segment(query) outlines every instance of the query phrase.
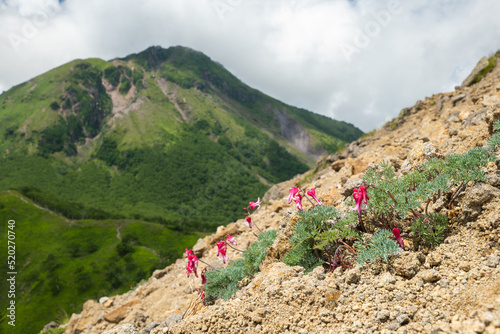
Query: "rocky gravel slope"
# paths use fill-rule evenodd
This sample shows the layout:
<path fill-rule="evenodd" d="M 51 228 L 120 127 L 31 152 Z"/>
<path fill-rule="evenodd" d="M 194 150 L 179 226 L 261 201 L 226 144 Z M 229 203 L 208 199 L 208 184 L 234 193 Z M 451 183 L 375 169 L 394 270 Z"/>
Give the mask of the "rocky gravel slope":
<path fill-rule="evenodd" d="M 150 279 L 124 295 L 86 302 L 81 315 L 74 314 L 66 328 L 66 334 L 123 333 L 151 334 L 168 333 L 500 333 L 500 164 L 490 163 L 484 170 L 487 174 L 487 182 L 471 184 L 456 201 L 454 210 L 445 210 L 450 220 L 450 232 L 443 244 L 433 248 L 424 247 L 403 236 L 407 250 L 389 258 L 388 262 L 377 261 L 343 272 L 340 268 L 331 273 L 320 267 L 305 275 L 302 267 L 290 267 L 279 261 L 287 247 L 290 225 L 296 211 L 282 199 L 299 179 L 304 187 L 314 187 L 324 203 L 342 207 L 367 169 L 382 162 L 390 162 L 400 174 L 431 157 L 439 157 L 454 153 L 463 153 L 472 148 L 483 146 L 491 135 L 493 122 L 500 119 L 500 67 L 498 66 L 477 84 L 429 97 L 402 111 L 398 117 L 370 135 L 349 145 L 344 152 L 321 159 L 315 171 L 275 186 L 269 190 L 264 199 L 267 203 L 251 216 L 261 228 L 280 230 L 279 235 L 254 279 L 240 282 L 241 288 L 229 301 L 219 300 L 214 305 L 203 307 L 196 291 L 201 286 L 200 279 L 186 278 L 186 259 L 181 259 L 165 269 L 156 271 Z M 215 244 L 229 234 L 235 237 L 240 248 L 246 248 L 257 238 L 242 219 L 225 227 L 221 226 L 215 234 L 199 240 L 193 249 L 198 257 L 216 267 L 224 266 L 216 257 Z M 228 255 L 233 259 L 240 257 L 237 252 L 228 249 Z"/>

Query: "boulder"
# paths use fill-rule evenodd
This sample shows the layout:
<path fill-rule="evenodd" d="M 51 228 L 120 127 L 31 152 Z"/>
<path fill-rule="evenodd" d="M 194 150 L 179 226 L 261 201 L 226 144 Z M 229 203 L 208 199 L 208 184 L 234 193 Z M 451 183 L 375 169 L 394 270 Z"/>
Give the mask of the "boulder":
<path fill-rule="evenodd" d="M 391 264 L 395 270 L 395 273 L 398 275 L 409 279 L 414 277 L 419 271 L 421 267 L 421 260 L 420 262 L 419 257 L 416 253 L 410 252 L 404 252 L 397 256 Z"/>
<path fill-rule="evenodd" d="M 68 324 L 66 328 L 66 333 L 71 333 L 78 334 L 84 331 L 88 327 L 96 324 L 105 307 L 96 301 L 92 300 L 88 300 L 88 301 L 84 303 L 82 311 L 80 315 L 74 314 L 72 315 Z"/>
<path fill-rule="evenodd" d="M 107 330 L 101 334 L 139 334 L 137 329 L 131 324 L 123 324 L 112 328 L 114 329 Z"/>
<path fill-rule="evenodd" d="M 104 315 L 104 319 L 109 322 L 112 323 L 118 323 L 126 317 L 128 312 L 129 308 L 139 303 L 141 301 L 137 300 L 133 300 L 133 301 L 128 302 L 108 313 Z"/>
<path fill-rule="evenodd" d="M 47 324 L 43 327 L 42 332 L 45 331 L 59 327 L 59 324 L 57 322 L 53 321 L 51 321 L 51 322 Z"/>
<path fill-rule="evenodd" d="M 487 67 L 489 63 L 487 57 L 482 57 L 476 65 L 472 71 L 466 79 L 462 82 L 461 87 L 466 87 L 471 85 L 474 81 L 478 74 Z"/>

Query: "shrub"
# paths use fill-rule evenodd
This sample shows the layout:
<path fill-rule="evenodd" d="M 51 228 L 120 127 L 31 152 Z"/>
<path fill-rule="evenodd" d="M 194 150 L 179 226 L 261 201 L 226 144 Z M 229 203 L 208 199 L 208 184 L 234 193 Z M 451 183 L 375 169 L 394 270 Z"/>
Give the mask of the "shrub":
<path fill-rule="evenodd" d="M 487 145 L 488 145 L 488 147 L 491 151 L 495 151 L 495 150 L 497 146 L 500 146 L 500 119 L 493 124 L 493 130 L 497 131 L 491 136 L 491 137 Z"/>
<path fill-rule="evenodd" d="M 205 296 L 207 302 L 213 301 L 222 297 L 225 300 L 229 299 L 238 290 L 237 287 L 238 282 L 248 275 L 245 269 L 245 259 L 239 259 L 232 262 L 225 268 L 221 269 L 211 270 L 206 273 L 207 282 L 204 286 Z"/>
<path fill-rule="evenodd" d="M 455 154 L 448 155 L 444 160 L 434 158 L 419 166 L 413 171 L 399 178 L 398 179 L 391 165 L 382 164 L 379 169 L 371 169 L 365 175 L 364 180 L 369 185 L 368 192 L 370 199 L 370 210 L 375 216 L 375 220 L 382 223 L 389 228 L 396 219 L 405 218 L 411 213 L 417 218 L 420 214 L 415 210 L 423 208 L 421 204 L 425 203 L 425 214 L 427 214 L 427 208 L 430 203 L 436 201 L 450 190 L 453 185 L 458 185 L 451 197 L 450 205 L 453 200 L 465 187 L 469 181 L 485 181 L 484 172 L 479 168 L 484 166 L 490 161 L 496 161 L 495 156 L 485 148 L 473 148 L 463 155 Z"/>
<path fill-rule="evenodd" d="M 401 249 L 395 241 L 388 238 L 393 235 L 389 230 L 383 229 L 374 234 L 367 245 L 365 245 L 360 242 L 355 243 L 355 247 L 358 251 L 357 256 L 357 262 L 362 265 L 366 262 L 373 263 L 374 260 L 379 257 L 383 259 L 381 260 L 387 261 L 388 255 L 397 253 L 401 251 Z"/>
<path fill-rule="evenodd" d="M 345 217 L 339 219 L 339 215 L 335 208 L 331 206 L 317 206 L 307 211 L 302 211 L 297 214 L 301 217 L 294 228 L 293 234 L 289 241 L 292 248 L 283 258 L 283 262 L 288 265 L 293 266 L 298 265 L 304 267 L 306 273 L 312 271 L 316 266 L 320 265 L 326 260 L 325 256 L 329 257 L 334 256 L 335 251 L 341 240 L 358 237 L 358 233 L 349 226 L 355 221 L 355 217 L 351 214 Z M 325 254 L 320 254 L 319 250 L 323 250 Z"/>
<path fill-rule="evenodd" d="M 266 256 L 267 252 L 267 248 L 272 245 L 278 233 L 274 230 L 270 230 L 260 234 L 257 241 L 252 244 L 243 255 L 245 259 L 245 269 L 248 273 L 253 274 L 258 272 L 260 264 Z"/>
<path fill-rule="evenodd" d="M 497 64 L 497 60 L 496 58 L 498 55 L 498 51 L 497 53 L 489 58 L 488 59 L 488 65 L 480 72 L 479 72 L 475 78 L 469 86 L 470 86 L 477 83 L 481 81 L 481 79 L 489 73 L 493 71 Z"/>
<path fill-rule="evenodd" d="M 59 327 L 51 329 L 44 331 L 42 331 L 38 334 L 63 334 L 65 332 L 65 328 Z"/>
<path fill-rule="evenodd" d="M 213 301 L 219 298 L 228 299 L 237 291 L 238 282 L 244 278 L 251 276 L 257 272 L 260 264 L 266 256 L 267 249 L 274 241 L 277 235 L 276 231 L 272 230 L 259 234 L 258 238 L 247 250 L 243 255 L 244 259 L 239 259 L 230 263 L 226 268 L 211 270 L 206 273 L 207 282 L 204 286 L 205 296 L 207 302 Z"/>
<path fill-rule="evenodd" d="M 448 221 L 447 217 L 441 214 L 437 213 L 432 213 L 427 216 L 423 215 L 417 218 L 412 224 L 412 232 L 416 235 L 422 238 L 427 244 L 432 245 L 436 245 L 442 243 L 444 240 Z"/>

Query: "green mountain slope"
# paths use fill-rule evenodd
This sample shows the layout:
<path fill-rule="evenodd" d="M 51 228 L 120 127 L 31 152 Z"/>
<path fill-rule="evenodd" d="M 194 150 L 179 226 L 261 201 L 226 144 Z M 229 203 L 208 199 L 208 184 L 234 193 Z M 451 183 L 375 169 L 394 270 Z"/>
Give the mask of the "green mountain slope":
<path fill-rule="evenodd" d="M 124 291 L 157 268 L 164 267 L 180 256 L 184 248 L 193 246 L 200 234 L 242 217 L 242 209 L 250 200 L 254 201 L 274 183 L 286 180 L 309 169 L 321 154 L 335 151 L 347 142 L 357 139 L 363 133 L 354 126 L 287 105 L 247 86 L 217 63 L 201 53 L 184 47 L 168 48 L 152 47 L 140 53 L 109 61 L 98 59 L 75 60 L 21 84 L 0 95 L 0 220 L 16 220 L 17 302 L 17 328 L 6 327 L 5 310 L 0 311 L 0 326 L 11 333 L 36 334 L 43 325 L 64 313 L 76 312 L 85 300 Z M 2 245 L 7 243 L 7 224 L 1 224 Z M 2 293 L 0 301 L 3 306 L 7 295 Z M 1 292 L 7 288 L 5 281 L 0 284 Z"/>
<path fill-rule="evenodd" d="M 53 197 L 105 212 L 114 217 L 142 217 L 182 227 L 191 226 L 208 229 L 238 218 L 242 204 L 263 194 L 271 184 L 285 180 L 307 170 L 321 154 L 334 151 L 346 143 L 359 137 L 363 133 L 354 126 L 287 105 L 247 86 L 218 64 L 202 53 L 183 47 L 162 48 L 152 47 L 142 52 L 108 62 L 98 59 L 75 60 L 15 87 L 0 96 L 0 190 L 30 188 L 37 188 Z"/>
<path fill-rule="evenodd" d="M 14 220 L 15 245 L 16 277 L 16 326 L 12 327 L 6 323 L 11 320 L 6 317 L 6 307 L 0 310 L 0 333 L 38 333 L 47 322 L 81 311 L 81 306 L 87 299 L 98 299 L 102 296 L 125 292 L 142 279 L 151 275 L 152 271 L 171 263 L 181 256 L 184 248 L 192 246 L 200 234 L 175 232 L 159 224 L 135 220 L 70 220 L 37 206 L 30 200 L 13 191 L 0 193 L 0 220 L 5 223 L 0 224 L 1 246 L 7 251 L 8 221 Z M 0 281 L 0 305 L 7 305 L 10 301 L 7 294 L 7 280 Z"/>

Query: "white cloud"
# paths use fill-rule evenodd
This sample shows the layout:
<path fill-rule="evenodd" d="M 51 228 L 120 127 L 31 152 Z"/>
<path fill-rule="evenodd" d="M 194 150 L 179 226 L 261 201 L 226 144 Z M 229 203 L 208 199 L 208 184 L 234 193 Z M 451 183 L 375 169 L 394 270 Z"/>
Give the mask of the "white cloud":
<path fill-rule="evenodd" d="M 152 45 L 170 46 L 184 45 L 201 51 L 222 64 L 245 83 L 287 103 L 352 123 L 367 131 L 380 126 L 387 120 L 397 115 L 400 109 L 434 93 L 451 90 L 465 78 L 480 57 L 500 48 L 500 21 L 497 17 L 500 7 L 499 0 L 400 0 L 374 1 L 320 0 L 302 1 L 280 0 L 271 1 L 255 0 L 149 0 L 140 2 L 129 0 L 67 0 L 61 4 L 56 0 L 9 0 L 0 2 L 0 92 L 75 58 L 99 57 L 109 59 L 141 51 Z"/>

